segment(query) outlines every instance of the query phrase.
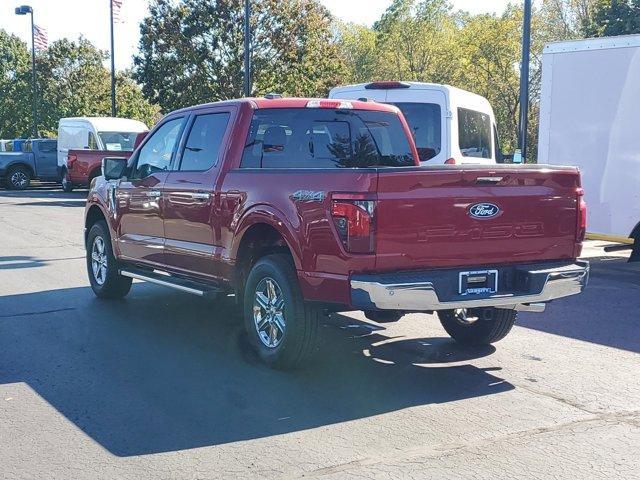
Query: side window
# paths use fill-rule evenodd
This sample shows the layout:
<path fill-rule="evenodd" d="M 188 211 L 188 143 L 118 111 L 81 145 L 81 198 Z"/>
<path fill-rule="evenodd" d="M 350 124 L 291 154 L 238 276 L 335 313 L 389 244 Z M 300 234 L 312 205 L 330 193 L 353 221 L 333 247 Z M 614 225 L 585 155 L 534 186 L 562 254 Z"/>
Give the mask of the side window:
<path fill-rule="evenodd" d="M 204 171 L 208 170 L 217 164 L 222 141 L 224 137 L 230 117 L 230 113 L 216 113 L 197 116 L 190 131 L 185 147 L 180 167 L 181 171 Z"/>
<path fill-rule="evenodd" d="M 462 108 L 458 108 L 458 114 L 459 144 L 463 157 L 470 157 L 492 159 L 492 136 L 491 121 L 489 115 L 479 112 Z"/>
<path fill-rule="evenodd" d="M 182 129 L 184 118 L 177 118 L 166 122 L 156 131 L 140 150 L 132 177 L 134 179 L 139 179 L 144 178 L 154 173 L 167 170 L 169 169 Z"/>
<path fill-rule="evenodd" d="M 88 132 L 88 138 L 87 145 L 90 150 L 96 150 L 99 148 L 98 147 L 95 135 L 94 136 L 93 132 Z"/>

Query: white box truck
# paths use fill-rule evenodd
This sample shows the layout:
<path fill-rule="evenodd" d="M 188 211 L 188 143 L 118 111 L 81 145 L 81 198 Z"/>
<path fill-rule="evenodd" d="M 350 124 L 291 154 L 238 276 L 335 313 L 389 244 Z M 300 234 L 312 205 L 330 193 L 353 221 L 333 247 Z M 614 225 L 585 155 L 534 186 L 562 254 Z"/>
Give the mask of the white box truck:
<path fill-rule="evenodd" d="M 588 238 L 635 245 L 632 259 L 640 258 L 640 35 L 634 35 L 554 43 L 546 46 L 543 53 L 543 69 L 541 97 L 538 163 L 574 165 L 581 169 L 588 210 Z"/>

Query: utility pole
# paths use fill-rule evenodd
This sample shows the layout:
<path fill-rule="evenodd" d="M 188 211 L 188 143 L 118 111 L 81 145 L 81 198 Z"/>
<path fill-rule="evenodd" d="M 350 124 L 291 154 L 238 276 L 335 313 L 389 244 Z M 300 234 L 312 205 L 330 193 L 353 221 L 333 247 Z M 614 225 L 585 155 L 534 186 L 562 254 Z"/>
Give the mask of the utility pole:
<path fill-rule="evenodd" d="M 27 5 L 25 5 L 15 8 L 15 15 L 23 15 L 30 14 L 31 20 L 31 29 L 32 51 L 32 115 L 33 119 L 32 134 L 32 138 L 38 138 L 37 100 L 36 64 L 35 61 L 35 29 L 33 8 Z"/>
<path fill-rule="evenodd" d="M 252 87 L 251 76 L 252 78 L 250 51 L 251 44 L 250 37 L 251 33 L 250 24 L 250 17 L 251 9 L 250 0 L 245 0 L 244 30 L 244 96 L 247 97 L 251 96 Z"/>
<path fill-rule="evenodd" d="M 529 86 L 530 64 L 531 25 L 532 7 L 532 0 L 524 0 L 524 20 L 523 29 L 522 52 L 520 83 L 520 109 L 519 132 L 519 148 L 521 152 L 523 162 L 526 162 L 527 156 L 527 140 L 528 124 L 529 102 Z"/>
<path fill-rule="evenodd" d="M 109 0 L 110 6 L 110 35 L 111 57 L 111 116 L 116 118 L 116 88 L 115 69 L 114 46 L 114 21 L 113 4 L 113 0 Z"/>

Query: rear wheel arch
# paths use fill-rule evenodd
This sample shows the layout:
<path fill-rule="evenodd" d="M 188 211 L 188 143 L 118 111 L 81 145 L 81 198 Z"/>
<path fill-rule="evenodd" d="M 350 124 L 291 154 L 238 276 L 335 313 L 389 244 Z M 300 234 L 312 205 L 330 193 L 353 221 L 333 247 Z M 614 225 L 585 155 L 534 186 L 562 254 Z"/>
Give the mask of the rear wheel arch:
<path fill-rule="evenodd" d="M 259 259 L 271 254 L 276 254 L 278 253 L 287 255 L 291 258 L 294 268 L 298 269 L 300 263 L 289 243 L 281 231 L 268 222 L 258 222 L 251 225 L 244 230 L 238 242 L 234 252 L 235 262 L 235 276 L 234 281 L 237 291 L 241 292 L 248 274 L 252 267 Z"/>
<path fill-rule="evenodd" d="M 8 166 L 6 170 L 8 172 L 16 168 L 23 168 L 27 170 L 33 179 L 34 177 L 35 179 L 35 172 L 33 168 L 30 164 L 23 162 L 16 162 L 9 165 Z"/>

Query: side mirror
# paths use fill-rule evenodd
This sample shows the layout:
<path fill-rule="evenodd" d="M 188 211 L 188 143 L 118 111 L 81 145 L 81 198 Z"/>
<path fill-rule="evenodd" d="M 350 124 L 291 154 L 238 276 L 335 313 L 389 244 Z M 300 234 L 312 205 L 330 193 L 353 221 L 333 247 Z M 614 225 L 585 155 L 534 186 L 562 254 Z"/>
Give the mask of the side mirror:
<path fill-rule="evenodd" d="M 147 131 L 145 132 L 138 133 L 134 142 L 134 150 L 138 148 L 138 147 L 143 141 L 147 136 L 149 132 Z"/>
<path fill-rule="evenodd" d="M 125 175 L 127 167 L 128 160 L 126 158 L 118 157 L 106 157 L 102 159 L 102 174 L 106 180 L 116 180 L 121 178 Z"/>

